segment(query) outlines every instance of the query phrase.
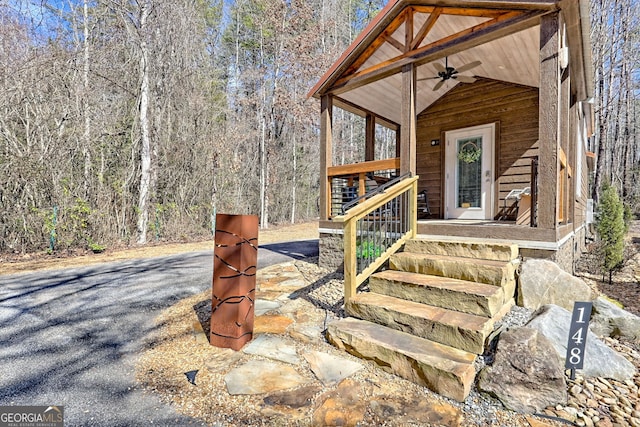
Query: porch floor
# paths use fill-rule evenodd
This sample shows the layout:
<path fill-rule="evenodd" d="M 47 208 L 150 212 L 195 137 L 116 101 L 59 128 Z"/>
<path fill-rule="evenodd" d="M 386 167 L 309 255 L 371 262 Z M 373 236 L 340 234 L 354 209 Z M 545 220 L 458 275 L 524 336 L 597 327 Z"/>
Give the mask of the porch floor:
<path fill-rule="evenodd" d="M 422 239 L 452 241 L 463 239 L 468 242 L 484 242 L 491 241 L 497 243 L 515 243 L 522 248 L 553 250 L 557 249 L 559 239 L 556 230 L 531 227 L 527 225 L 518 225 L 515 221 L 493 220 L 421 219 L 418 223 L 417 238 Z"/>

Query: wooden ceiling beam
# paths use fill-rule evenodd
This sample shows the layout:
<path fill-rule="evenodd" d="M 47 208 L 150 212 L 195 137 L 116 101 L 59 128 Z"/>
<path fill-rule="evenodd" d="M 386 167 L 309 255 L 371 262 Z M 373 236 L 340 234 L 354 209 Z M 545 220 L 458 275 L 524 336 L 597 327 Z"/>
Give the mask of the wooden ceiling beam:
<path fill-rule="evenodd" d="M 409 52 L 413 48 L 411 48 L 414 35 L 414 9 L 410 7 L 405 10 L 406 15 L 405 20 L 405 41 L 403 53 Z"/>
<path fill-rule="evenodd" d="M 495 18 L 509 10 L 501 9 L 492 9 L 451 7 L 444 7 L 440 6 L 436 7 L 428 6 L 414 6 L 414 10 L 419 13 L 433 13 L 436 9 L 440 9 L 442 14 L 449 15 L 453 15 L 473 17 L 478 17 Z"/>
<path fill-rule="evenodd" d="M 514 0 L 510 1 L 500 0 L 465 0 L 464 3 L 465 4 L 464 8 L 487 10 L 501 10 L 503 11 L 507 9 L 511 10 L 530 11 L 551 11 L 558 10 L 557 0 L 534 0 L 530 1 L 524 0 Z M 460 8 L 461 0 L 438 0 L 438 5 L 447 8 Z M 414 5 L 414 7 L 419 7 L 421 6 Z M 425 7 L 432 7 L 428 5 Z"/>
<path fill-rule="evenodd" d="M 386 42 L 405 21 L 406 14 L 403 12 L 398 15 L 385 29 L 365 50 L 353 63 L 345 72 L 343 75 L 348 75 L 357 71 L 378 49 L 381 46 Z M 405 50 L 401 49 L 399 50 L 403 51 Z"/>
<path fill-rule="evenodd" d="M 540 17 L 549 12 L 540 10 L 521 12 L 507 12 L 492 20 L 474 26 L 442 39 L 376 65 L 337 80 L 328 93 L 336 94 L 343 93 L 395 74 L 401 71 L 402 67 L 410 63 L 422 64 L 504 37 L 531 27 L 538 24 Z"/>
<path fill-rule="evenodd" d="M 433 27 L 442 12 L 442 8 L 437 7 L 433 9 L 428 18 L 423 25 L 416 36 L 411 42 L 410 50 L 415 50 L 422 42 L 426 37 Z"/>
<path fill-rule="evenodd" d="M 356 115 L 364 118 L 368 115 L 372 115 L 375 119 L 376 124 L 378 124 L 392 130 L 397 131 L 400 127 L 400 125 L 392 120 L 391 120 L 357 105 L 343 98 L 339 97 L 333 97 L 333 105 L 344 110 Z"/>
<path fill-rule="evenodd" d="M 399 51 L 404 54 L 406 51 L 405 45 L 391 36 L 389 36 L 385 38 L 385 41 L 392 45 L 394 47 Z"/>

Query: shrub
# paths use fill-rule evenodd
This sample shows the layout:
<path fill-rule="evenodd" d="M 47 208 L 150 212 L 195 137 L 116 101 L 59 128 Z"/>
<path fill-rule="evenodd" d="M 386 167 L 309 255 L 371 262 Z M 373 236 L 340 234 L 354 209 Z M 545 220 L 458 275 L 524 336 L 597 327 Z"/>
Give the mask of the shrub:
<path fill-rule="evenodd" d="M 601 243 L 600 248 L 602 254 L 603 270 L 609 272 L 609 281 L 611 284 L 611 279 L 612 271 L 622 264 L 624 257 L 624 238 L 626 226 L 624 219 L 624 209 L 623 204 L 619 197 L 617 190 L 606 183 L 602 188 L 600 200 L 598 206 L 598 220 L 596 228 Z"/>

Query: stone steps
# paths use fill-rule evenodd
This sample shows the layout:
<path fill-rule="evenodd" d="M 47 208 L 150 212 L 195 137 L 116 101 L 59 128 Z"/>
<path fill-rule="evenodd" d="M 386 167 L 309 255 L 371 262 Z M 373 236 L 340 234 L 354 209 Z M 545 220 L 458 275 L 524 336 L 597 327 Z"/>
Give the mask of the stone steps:
<path fill-rule="evenodd" d="M 443 277 L 401 271 L 387 270 L 375 274 L 369 278 L 369 289 L 373 292 L 407 300 L 467 313 L 490 317 L 494 316 L 509 299 L 503 288 L 485 284 Z"/>
<path fill-rule="evenodd" d="M 391 269 L 429 275 L 439 276 L 503 287 L 515 279 L 516 264 L 513 262 L 456 257 L 443 255 L 421 254 L 402 252 L 391 256 L 389 264 Z"/>
<path fill-rule="evenodd" d="M 327 329 L 327 337 L 333 345 L 363 359 L 375 361 L 382 368 L 417 384 L 430 388 L 442 395 L 462 402 L 469 393 L 475 377 L 474 354 L 437 343 L 380 325 L 362 320 L 350 318 L 330 322 Z"/>
<path fill-rule="evenodd" d="M 516 245 L 508 245 L 412 240 L 405 245 L 405 251 L 391 256 L 389 263 L 390 270 L 379 272 L 371 276 L 369 282 L 370 291 L 353 296 L 345 305 L 346 313 L 352 317 L 329 324 L 327 336 L 335 345 L 363 358 L 374 361 L 388 371 L 425 386 L 438 393 L 460 401 L 466 398 L 475 378 L 474 362 L 476 355 L 484 352 L 486 341 L 493 331 L 495 323 L 513 307 L 516 282 L 515 272 L 518 265 Z"/>
<path fill-rule="evenodd" d="M 371 292 L 358 294 L 350 299 L 346 306 L 346 310 L 349 315 L 436 342 L 463 350 L 471 353 L 480 354 L 484 352 L 485 341 L 488 335 L 492 332 L 494 324 L 493 319 L 401 299 Z"/>
<path fill-rule="evenodd" d="M 514 244 L 482 243 L 475 243 L 465 242 L 460 240 L 444 241 L 425 239 L 413 239 L 406 243 L 404 251 L 409 253 L 439 255 L 467 258 L 502 261 L 508 262 L 518 258 L 518 246 Z"/>

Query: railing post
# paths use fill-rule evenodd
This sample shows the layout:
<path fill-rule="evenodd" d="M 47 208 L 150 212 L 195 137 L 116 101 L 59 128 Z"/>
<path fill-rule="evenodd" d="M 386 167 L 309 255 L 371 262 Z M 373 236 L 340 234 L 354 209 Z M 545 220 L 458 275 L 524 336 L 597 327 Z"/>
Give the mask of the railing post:
<path fill-rule="evenodd" d="M 356 294 L 357 285 L 356 284 L 357 269 L 356 242 L 356 220 L 349 220 L 345 223 L 344 232 L 344 295 L 345 303 L 353 296 Z"/>
<path fill-rule="evenodd" d="M 410 193 L 410 237 L 411 239 L 415 238 L 417 233 L 417 210 L 418 212 L 417 203 L 418 182 L 419 181 L 415 180 L 412 185 Z"/>
<path fill-rule="evenodd" d="M 359 181 L 358 196 L 364 196 L 366 193 L 366 176 L 364 172 L 360 172 L 362 173 L 359 173 Z"/>

